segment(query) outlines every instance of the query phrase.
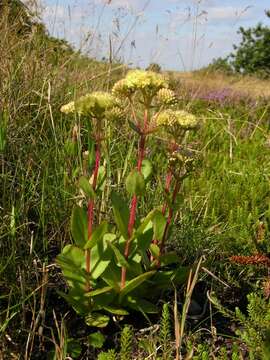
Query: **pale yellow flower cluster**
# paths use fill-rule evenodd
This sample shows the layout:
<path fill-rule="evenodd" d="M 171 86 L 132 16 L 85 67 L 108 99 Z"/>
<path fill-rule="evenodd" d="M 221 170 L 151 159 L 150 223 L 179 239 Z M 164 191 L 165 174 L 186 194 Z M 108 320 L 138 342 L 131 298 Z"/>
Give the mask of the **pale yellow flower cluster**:
<path fill-rule="evenodd" d="M 117 82 L 114 86 L 112 90 L 113 94 L 120 97 L 129 97 L 133 94 L 138 90 L 144 91 L 146 96 L 152 96 L 156 95 L 159 90 L 163 88 L 167 88 L 168 84 L 164 77 L 160 74 L 151 71 L 137 70 L 133 70 L 128 72 L 125 78 Z"/>
<path fill-rule="evenodd" d="M 172 90 L 165 88 L 163 88 L 159 90 L 157 94 L 157 100 L 159 104 L 170 106 L 168 105 L 173 105 L 177 103 L 177 100 L 175 94 Z"/>
<path fill-rule="evenodd" d="M 69 103 L 62 106 L 60 110 L 62 112 L 66 114 L 73 113 L 75 112 L 75 102 L 73 101 Z"/>
<path fill-rule="evenodd" d="M 75 101 L 73 101 L 61 107 L 61 112 L 67 114 L 76 112 L 81 115 L 88 115 L 96 118 L 100 118 L 104 117 L 105 113 L 114 108 L 115 107 L 119 106 L 119 101 L 111 94 L 107 92 L 97 91 L 99 92 L 93 92 L 81 97 Z"/>
<path fill-rule="evenodd" d="M 112 89 L 112 94 L 120 98 L 127 98 L 132 96 L 136 90 L 135 86 L 129 81 L 125 78 L 124 78 L 115 83 L 115 84 Z"/>
<path fill-rule="evenodd" d="M 110 109 L 105 112 L 105 118 L 110 121 L 117 121 L 124 120 L 126 115 L 124 110 L 121 108 L 116 106 Z"/>
<path fill-rule="evenodd" d="M 84 115 L 89 115 L 98 118 L 104 116 L 105 111 L 110 109 L 117 105 L 117 101 L 114 96 L 107 92 L 103 92 L 99 91 L 101 92 L 93 92 L 82 97 L 78 99 L 75 103 L 75 108 L 78 113 Z"/>
<path fill-rule="evenodd" d="M 169 109 L 161 112 L 157 118 L 157 124 L 158 126 L 162 126 L 168 129 L 172 129 L 172 130 L 176 127 L 180 127 L 181 129 L 186 130 L 195 129 L 198 125 L 198 121 L 196 117 L 192 114 L 191 114 L 186 111 L 182 110 L 178 110 L 174 111 L 174 110 Z"/>

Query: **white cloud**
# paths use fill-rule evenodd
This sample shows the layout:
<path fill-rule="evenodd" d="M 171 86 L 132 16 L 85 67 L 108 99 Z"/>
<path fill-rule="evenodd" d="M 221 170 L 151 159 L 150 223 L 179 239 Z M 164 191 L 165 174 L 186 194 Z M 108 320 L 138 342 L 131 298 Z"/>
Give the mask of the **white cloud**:
<path fill-rule="evenodd" d="M 253 10 L 242 8 L 239 3 L 237 5 L 221 4 L 220 0 L 201 0 L 199 6 L 199 11 L 194 5 L 198 0 L 151 0 L 151 6 L 147 8 L 136 27 L 129 32 L 130 27 L 134 20 L 141 12 L 148 0 L 111 0 L 110 5 L 108 0 L 71 0 L 67 1 L 59 0 L 60 4 L 56 6 L 45 6 L 43 17 L 51 33 L 55 36 L 64 37 L 78 48 L 82 47 L 83 51 L 91 50 L 91 54 L 101 57 L 106 54 L 108 46 L 108 34 L 115 30 L 113 20 L 118 14 L 117 7 L 125 7 L 125 11 L 121 12 L 119 31 L 113 38 L 113 46 L 115 51 L 121 42 L 121 52 L 117 54 L 124 57 L 127 62 L 132 61 L 143 66 L 150 62 L 158 62 L 165 67 L 181 68 L 183 62 L 187 68 L 196 67 L 209 62 L 214 57 L 226 55 L 232 50 L 232 43 L 237 43 L 236 29 L 242 21 L 256 17 Z M 131 40 L 135 40 L 136 48 L 130 46 Z M 196 36 L 193 30 L 196 17 L 198 21 L 196 23 Z M 156 21 L 159 25 L 159 31 L 156 33 Z M 173 7 L 166 6 L 169 2 Z M 186 5 L 193 3 L 190 7 Z M 167 11 L 168 7 L 172 11 Z"/>

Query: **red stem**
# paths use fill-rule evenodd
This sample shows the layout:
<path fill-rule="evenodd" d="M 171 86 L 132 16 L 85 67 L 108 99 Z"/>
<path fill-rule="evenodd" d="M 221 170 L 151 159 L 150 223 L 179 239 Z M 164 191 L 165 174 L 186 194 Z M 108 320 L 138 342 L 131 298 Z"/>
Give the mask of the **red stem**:
<path fill-rule="evenodd" d="M 170 187 L 172 179 L 172 172 L 170 168 L 169 169 L 166 176 L 165 191 L 166 194 L 169 194 Z M 162 209 L 162 214 L 164 215 L 166 211 L 167 205 L 167 201 L 165 201 L 165 202 Z"/>
<path fill-rule="evenodd" d="M 90 199 L 88 203 L 87 216 L 88 214 L 88 240 L 91 238 L 93 229 L 94 217 L 94 210 L 95 204 L 94 199 Z M 94 191 L 96 188 L 98 173 L 100 161 L 100 144 L 101 143 L 97 142 L 95 152 L 95 166 L 93 174 L 93 183 L 92 185 Z M 91 268 L 90 269 L 91 264 L 91 253 L 90 249 L 85 250 L 86 271 L 89 275 Z M 90 291 L 91 287 L 90 286 L 89 278 L 86 283 L 86 291 Z"/>
<path fill-rule="evenodd" d="M 137 165 L 137 169 L 140 173 L 141 171 L 142 163 L 144 158 L 145 146 L 145 136 L 143 133 L 140 138 L 139 147 L 138 158 Z"/>
<path fill-rule="evenodd" d="M 130 244 L 133 232 L 135 222 L 136 218 L 137 200 L 137 197 L 138 196 L 134 195 L 131 202 L 129 219 L 128 228 L 128 238 L 125 245 L 124 255 L 126 259 L 128 259 L 130 247 Z M 146 109 L 144 113 L 144 121 L 142 135 L 141 133 L 140 138 L 138 152 L 137 169 L 140 173 L 141 171 L 142 163 L 144 158 L 146 137 L 145 133 L 147 129 L 148 125 L 148 110 Z M 122 266 L 121 277 L 121 288 L 125 288 L 126 278 L 126 267 Z"/>
<path fill-rule="evenodd" d="M 166 241 L 168 230 L 172 220 L 173 212 L 173 207 L 171 206 L 169 209 L 169 212 L 163 236 L 160 246 L 160 253 L 162 256 L 163 249 L 164 251 L 164 246 Z M 179 191 L 180 187 L 180 182 L 178 181 L 176 181 L 172 197 L 172 205 L 175 203 L 176 197 Z"/>
<path fill-rule="evenodd" d="M 172 179 L 172 172 L 170 168 L 169 169 L 166 176 L 165 188 L 164 190 L 166 194 L 169 194 L 170 187 Z M 167 201 L 165 201 L 162 208 L 162 215 L 166 215 L 165 214 L 167 207 Z M 158 239 L 154 238 L 152 241 L 153 244 L 157 244 L 158 243 Z M 152 255 L 151 254 L 150 261 L 152 262 L 154 260 L 154 256 Z"/>

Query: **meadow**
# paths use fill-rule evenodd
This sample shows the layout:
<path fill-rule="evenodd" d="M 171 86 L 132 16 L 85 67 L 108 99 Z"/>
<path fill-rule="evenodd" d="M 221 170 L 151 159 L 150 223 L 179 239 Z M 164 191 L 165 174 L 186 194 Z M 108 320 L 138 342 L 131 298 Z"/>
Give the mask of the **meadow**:
<path fill-rule="evenodd" d="M 140 126 L 140 119 L 147 114 L 143 106 L 154 112 L 144 97 L 145 103 L 135 97 L 131 108 L 125 103 L 112 121 L 106 114 L 101 128 L 85 119 L 82 110 L 69 113 L 61 112 L 62 106 L 89 93 L 104 91 L 111 93 L 114 84 L 127 76 L 129 69 L 120 63 L 102 62 L 91 59 L 73 50 L 67 42 L 49 37 L 43 25 L 31 23 L 22 15 L 14 17 L 8 8 L 0 20 L 0 117 L 0 359 L 122 359 L 192 359 L 196 360 L 219 359 L 270 359 L 269 254 L 270 199 L 269 177 L 270 171 L 270 127 L 269 80 L 207 72 L 184 73 L 168 72 L 151 74 L 151 81 L 165 77 L 171 91 L 173 111 L 185 111 L 196 118 L 196 131 L 190 126 L 176 136 L 182 140 L 181 146 L 169 148 L 169 157 L 161 134 Z M 85 272 L 86 287 L 73 298 L 66 296 L 78 279 L 72 275 L 81 253 L 67 260 L 62 252 L 65 247 L 80 241 L 84 221 L 79 209 L 83 209 L 87 195 L 99 211 L 90 219 L 96 226 L 95 242 L 105 236 L 105 226 L 112 239 L 112 255 L 122 277 L 113 281 L 107 273 L 98 284 L 99 274 L 94 282 Z M 120 232 L 127 242 L 132 240 L 132 230 L 128 211 L 137 200 L 137 219 L 133 219 L 137 244 L 144 244 L 148 241 L 146 228 L 155 239 L 147 248 L 134 250 L 131 267 L 139 268 L 135 255 L 146 264 L 142 273 L 134 279 L 129 278 L 129 252 L 116 242 Z M 85 316 L 84 295 L 96 291 L 87 297 L 101 299 L 95 310 L 101 311 L 103 317 Z M 169 195 L 168 169 L 180 169 L 181 176 L 174 179 L 180 193 L 176 196 Z M 101 295 L 111 290 L 116 282 L 120 290 L 119 302 L 108 304 Z M 83 248 L 87 256 L 96 245 L 91 234 Z M 155 284 L 158 296 L 154 299 L 155 310 L 146 294 Z M 97 168 L 96 148 L 100 140 L 103 152 Z M 137 159 L 137 148 L 146 161 L 142 170 Z M 172 208 L 173 214 L 167 235 L 166 216 Z M 125 301 L 121 290 L 135 295 Z M 165 203 L 165 211 L 150 212 Z M 129 217 L 128 234 L 125 239 L 127 213 Z M 190 152 L 192 156 L 192 169 L 188 170 Z M 165 232 L 167 244 L 162 244 Z M 165 275 L 155 280 L 157 273 Z M 161 241 L 160 248 L 155 240 Z"/>

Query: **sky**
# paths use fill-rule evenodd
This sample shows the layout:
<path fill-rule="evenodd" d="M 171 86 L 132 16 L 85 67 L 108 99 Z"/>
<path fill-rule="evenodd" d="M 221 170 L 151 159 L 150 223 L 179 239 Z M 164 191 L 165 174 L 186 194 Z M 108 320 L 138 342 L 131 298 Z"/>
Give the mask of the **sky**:
<path fill-rule="evenodd" d="M 99 59 L 112 57 L 128 64 L 144 68 L 151 63 L 159 63 L 163 69 L 185 71 L 197 69 L 208 64 L 215 58 L 226 56 L 233 51 L 233 44 L 238 44 L 241 38 L 237 33 L 240 26 L 247 27 L 253 26 L 259 22 L 270 23 L 264 13 L 264 9 L 270 9 L 269 0 L 40 0 L 42 7 L 41 18 L 45 23 L 51 35 L 68 40 L 74 47 L 91 56 Z"/>

